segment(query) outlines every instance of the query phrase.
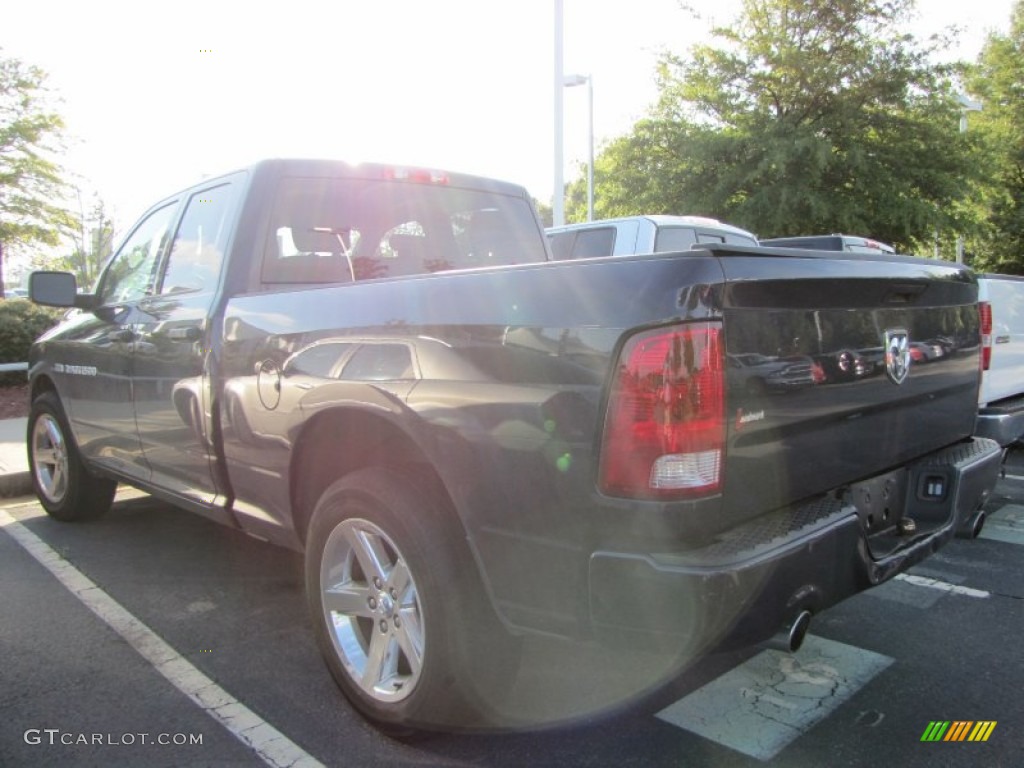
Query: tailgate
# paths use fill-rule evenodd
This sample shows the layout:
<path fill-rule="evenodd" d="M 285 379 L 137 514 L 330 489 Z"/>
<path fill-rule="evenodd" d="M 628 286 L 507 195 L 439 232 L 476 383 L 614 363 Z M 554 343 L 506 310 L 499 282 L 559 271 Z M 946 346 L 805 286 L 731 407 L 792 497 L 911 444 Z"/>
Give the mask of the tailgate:
<path fill-rule="evenodd" d="M 833 254 L 773 255 L 767 248 L 758 256 L 715 249 L 728 279 L 723 298 L 726 342 L 728 435 L 723 508 L 741 516 L 789 504 L 895 468 L 972 435 L 977 409 L 980 345 L 976 281 L 970 272 L 948 263 L 902 257 L 845 259 Z"/>

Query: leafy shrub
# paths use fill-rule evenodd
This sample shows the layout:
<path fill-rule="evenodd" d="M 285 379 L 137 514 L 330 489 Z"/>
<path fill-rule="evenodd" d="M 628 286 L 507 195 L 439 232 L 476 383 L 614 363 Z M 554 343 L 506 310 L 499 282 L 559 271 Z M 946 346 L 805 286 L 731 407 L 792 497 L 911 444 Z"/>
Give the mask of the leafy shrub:
<path fill-rule="evenodd" d="M 0 363 L 10 363 L 27 362 L 30 345 L 35 339 L 58 322 L 62 315 L 62 310 L 38 306 L 25 299 L 0 300 Z M 25 372 L 0 373 L 0 385 L 10 385 L 26 382 Z"/>

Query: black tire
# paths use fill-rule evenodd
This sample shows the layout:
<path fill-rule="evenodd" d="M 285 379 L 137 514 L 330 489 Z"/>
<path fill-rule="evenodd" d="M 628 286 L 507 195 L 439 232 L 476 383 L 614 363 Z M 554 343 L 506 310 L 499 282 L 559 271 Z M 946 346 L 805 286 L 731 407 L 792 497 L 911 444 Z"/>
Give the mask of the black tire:
<path fill-rule="evenodd" d="M 331 485 L 320 498 L 311 522 L 306 551 L 306 589 L 317 640 L 333 678 L 361 715 L 388 731 L 499 728 L 506 724 L 501 712 L 518 667 L 519 642 L 501 626 L 486 597 L 458 520 L 437 493 L 388 469 L 372 468 L 358 471 Z"/>
<path fill-rule="evenodd" d="M 83 522 L 97 519 L 110 509 L 117 484 L 114 480 L 92 476 L 83 463 L 68 426 L 67 420 L 57 395 L 52 392 L 45 392 L 32 400 L 27 431 L 28 459 L 33 488 L 42 506 L 51 517 L 64 522 Z"/>

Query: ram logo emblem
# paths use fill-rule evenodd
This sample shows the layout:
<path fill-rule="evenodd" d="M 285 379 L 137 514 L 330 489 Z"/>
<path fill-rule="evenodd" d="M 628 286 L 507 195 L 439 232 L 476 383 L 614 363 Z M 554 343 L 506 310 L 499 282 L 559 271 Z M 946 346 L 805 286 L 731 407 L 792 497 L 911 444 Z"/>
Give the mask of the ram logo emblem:
<path fill-rule="evenodd" d="M 908 332 L 903 329 L 890 329 L 885 331 L 884 337 L 885 351 L 885 366 L 888 377 L 897 385 L 902 384 L 908 374 L 911 360 L 910 353 Z"/>

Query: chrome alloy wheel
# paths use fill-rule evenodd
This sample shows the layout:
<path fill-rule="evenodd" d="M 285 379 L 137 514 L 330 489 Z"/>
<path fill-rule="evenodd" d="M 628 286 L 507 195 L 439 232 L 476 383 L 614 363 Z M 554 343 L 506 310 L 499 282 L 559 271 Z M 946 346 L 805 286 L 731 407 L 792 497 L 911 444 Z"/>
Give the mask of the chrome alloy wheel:
<path fill-rule="evenodd" d="M 393 703 L 403 700 L 413 692 L 420 678 L 424 653 L 424 616 L 415 582 L 405 559 L 393 541 L 380 527 L 364 519 L 352 518 L 343 521 L 331 532 L 324 546 L 320 569 L 321 603 L 327 628 L 335 651 L 350 678 L 365 694 L 382 703 Z"/>
<path fill-rule="evenodd" d="M 47 413 L 42 413 L 35 422 L 33 427 L 31 448 L 32 452 L 34 476 L 39 489 L 49 502 L 57 504 L 63 500 L 67 491 L 68 473 L 68 449 L 61 429 L 55 418 Z"/>

